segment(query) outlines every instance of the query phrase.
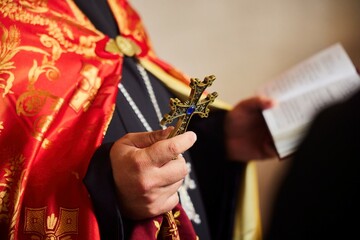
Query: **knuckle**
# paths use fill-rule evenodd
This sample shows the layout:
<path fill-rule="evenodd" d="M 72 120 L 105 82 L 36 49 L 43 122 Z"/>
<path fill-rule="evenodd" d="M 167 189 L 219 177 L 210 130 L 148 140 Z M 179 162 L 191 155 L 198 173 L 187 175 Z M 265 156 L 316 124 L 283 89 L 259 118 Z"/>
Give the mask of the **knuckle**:
<path fill-rule="evenodd" d="M 153 205 L 149 205 L 148 207 L 147 205 L 147 210 L 146 210 L 149 214 L 151 216 L 155 216 L 159 215 L 163 213 L 159 207 Z"/>
<path fill-rule="evenodd" d="M 189 172 L 188 165 L 187 165 L 185 160 L 183 158 L 183 161 L 181 165 L 181 168 L 179 168 L 180 175 L 181 173 L 184 178 L 188 173 Z"/>
<path fill-rule="evenodd" d="M 168 150 L 171 154 L 176 155 L 178 154 L 178 146 L 176 142 L 170 142 L 168 146 Z"/>
<path fill-rule="evenodd" d="M 165 212 L 163 207 L 164 204 L 162 202 L 158 201 L 158 197 L 157 199 L 156 197 L 157 201 L 154 201 L 150 203 L 146 204 L 146 210 L 149 214 L 151 216 L 156 216 L 161 214 Z"/>
<path fill-rule="evenodd" d="M 179 202 L 179 198 L 177 194 L 175 194 L 168 198 L 166 202 L 159 203 L 154 209 L 154 214 L 158 215 L 161 214 L 171 211 Z"/>
<path fill-rule="evenodd" d="M 134 171 L 137 173 L 141 173 L 143 168 L 143 163 L 141 159 L 137 157 L 134 157 L 133 164 Z"/>
<path fill-rule="evenodd" d="M 122 139 L 132 139 L 135 134 L 136 133 L 126 133 L 123 137 Z"/>
<path fill-rule="evenodd" d="M 145 195 L 144 196 L 144 201 L 147 206 L 151 206 L 155 204 L 158 198 L 156 198 L 158 197 L 154 195 L 156 194 L 147 194 Z"/>
<path fill-rule="evenodd" d="M 148 149 L 146 149 L 147 158 L 151 160 L 152 161 L 154 161 L 154 157 L 155 158 L 160 155 L 162 151 L 161 150 L 157 145 L 155 145 L 153 146 Z"/>
<path fill-rule="evenodd" d="M 170 198 L 168 202 L 169 202 L 168 207 L 166 210 L 167 211 L 169 211 L 173 209 L 179 202 L 179 197 L 177 193 L 173 194 L 171 198 Z"/>
<path fill-rule="evenodd" d="M 151 181 L 141 177 L 139 179 L 138 186 L 139 192 L 148 198 L 149 192 L 153 189 L 154 185 Z"/>
<path fill-rule="evenodd" d="M 151 132 L 148 136 L 150 142 L 154 143 L 158 141 L 158 137 L 156 133 L 157 132 Z"/>
<path fill-rule="evenodd" d="M 185 163 L 182 169 L 182 173 L 181 171 L 183 177 L 186 177 L 187 176 L 189 171 L 188 172 L 188 168 L 186 164 Z"/>
<path fill-rule="evenodd" d="M 129 159 L 131 159 L 131 168 L 134 174 L 141 174 L 143 171 L 143 165 L 144 165 L 143 161 L 140 157 L 135 154 L 131 155 L 133 156 L 129 156 Z"/>
<path fill-rule="evenodd" d="M 167 212 L 172 210 L 179 202 L 179 198 L 177 193 L 174 193 L 174 194 L 164 201 L 165 200 L 160 201 L 159 198 L 155 197 L 153 202 L 146 204 L 146 209 L 145 211 L 151 216 L 155 216 L 166 213 Z"/>

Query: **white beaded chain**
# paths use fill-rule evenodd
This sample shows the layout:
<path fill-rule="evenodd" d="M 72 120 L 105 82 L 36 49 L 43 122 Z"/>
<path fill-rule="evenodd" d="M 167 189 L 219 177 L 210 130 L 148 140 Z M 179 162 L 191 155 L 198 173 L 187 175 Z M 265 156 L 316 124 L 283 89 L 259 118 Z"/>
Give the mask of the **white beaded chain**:
<path fill-rule="evenodd" d="M 194 223 L 198 224 L 202 223 L 199 214 L 197 214 L 191 199 L 188 193 L 188 189 L 195 189 L 196 185 L 194 181 L 190 178 L 191 164 L 187 163 L 188 169 L 189 167 L 189 172 L 185 179 L 183 184 L 179 190 L 178 190 L 183 207 L 188 216 Z M 137 63 L 137 68 L 144 82 L 151 101 L 154 108 L 160 124 L 162 117 L 161 111 L 148 75 L 145 69 L 141 65 Z M 118 87 L 121 92 L 147 131 L 149 132 L 153 131 L 150 125 L 134 101 L 124 86 L 119 82 Z M 166 127 L 162 126 L 163 130 Z"/>
<path fill-rule="evenodd" d="M 121 92 L 124 96 L 135 113 L 136 115 L 139 119 L 145 128 L 148 132 L 153 131 L 149 124 L 139 109 L 136 104 L 133 100 L 131 96 L 129 94 L 125 87 L 120 83 L 119 82 L 118 86 Z"/>
<path fill-rule="evenodd" d="M 141 65 L 137 63 L 137 68 L 142 78 L 143 79 L 151 101 L 154 108 L 159 121 L 159 124 L 162 119 L 162 116 L 158 102 L 154 93 L 153 87 L 152 86 L 148 75 L 146 71 Z M 133 110 L 140 121 L 148 132 L 154 131 L 153 130 L 148 122 L 134 101 L 124 86 L 120 83 L 119 82 L 118 87 L 119 89 Z M 163 130 L 166 127 L 162 126 Z"/>
<path fill-rule="evenodd" d="M 141 76 L 144 81 L 146 87 L 150 97 L 150 99 L 154 108 L 159 121 L 159 124 L 162 119 L 162 116 L 161 111 L 152 86 L 148 75 L 145 69 L 139 64 L 137 64 L 137 68 L 139 71 Z"/>

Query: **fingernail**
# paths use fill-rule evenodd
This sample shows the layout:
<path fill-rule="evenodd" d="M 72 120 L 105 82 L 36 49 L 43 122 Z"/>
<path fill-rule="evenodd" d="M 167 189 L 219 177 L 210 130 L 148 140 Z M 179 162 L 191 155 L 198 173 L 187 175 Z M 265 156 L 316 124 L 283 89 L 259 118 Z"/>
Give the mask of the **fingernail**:
<path fill-rule="evenodd" d="M 186 132 L 189 133 L 192 137 L 194 142 L 195 141 L 197 140 L 197 134 L 196 136 L 195 132 L 191 131 Z"/>

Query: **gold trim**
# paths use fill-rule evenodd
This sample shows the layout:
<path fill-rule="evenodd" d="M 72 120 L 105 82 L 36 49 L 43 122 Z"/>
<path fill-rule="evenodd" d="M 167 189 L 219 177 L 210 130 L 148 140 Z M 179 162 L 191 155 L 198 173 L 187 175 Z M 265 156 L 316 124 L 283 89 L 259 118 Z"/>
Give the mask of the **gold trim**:
<path fill-rule="evenodd" d="M 110 7 L 114 17 L 121 30 L 123 34 L 128 34 L 129 32 L 127 27 L 128 25 L 128 19 L 126 18 L 126 14 L 124 10 L 120 7 L 118 2 L 115 0 L 107 0 L 108 3 Z"/>
<path fill-rule="evenodd" d="M 167 73 L 162 69 L 158 66 L 151 62 L 151 61 L 144 59 L 140 58 L 139 61 L 141 65 L 155 76 L 169 88 L 175 95 L 179 96 L 179 98 L 184 99 L 188 96 L 191 90 L 189 86 L 185 83 L 180 81 Z M 222 109 L 230 110 L 232 108 L 231 105 L 221 100 L 217 99 L 211 104 L 211 107 Z"/>
<path fill-rule="evenodd" d="M 249 162 L 244 169 L 244 173 L 242 181 L 242 185 L 239 191 L 240 200 L 237 205 L 235 219 L 233 237 L 234 240 L 261 240 L 262 238 L 261 220 L 260 216 L 259 207 L 258 182 L 256 162 Z"/>

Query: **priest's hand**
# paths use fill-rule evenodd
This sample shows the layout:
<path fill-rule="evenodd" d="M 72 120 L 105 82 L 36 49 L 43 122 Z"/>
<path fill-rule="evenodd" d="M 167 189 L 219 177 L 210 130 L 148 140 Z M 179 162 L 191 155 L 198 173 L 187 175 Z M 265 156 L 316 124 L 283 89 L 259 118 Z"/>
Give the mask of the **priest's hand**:
<path fill-rule="evenodd" d="M 235 160 L 245 161 L 257 159 L 262 159 L 274 157 L 276 156 L 276 151 L 271 137 L 269 133 L 264 119 L 261 113 L 262 110 L 272 107 L 274 103 L 271 99 L 264 97 L 257 96 L 239 102 L 232 110 L 228 112 L 225 121 L 225 137 L 227 152 L 230 159 Z"/>
<path fill-rule="evenodd" d="M 110 152 L 110 155 L 114 178 L 117 189 L 122 214 L 131 219 L 138 220 L 156 216 L 169 211 L 174 208 L 179 201 L 177 190 L 178 190 L 188 172 L 187 166 L 185 160 L 181 154 L 192 146 L 196 140 L 196 135 L 192 132 L 188 132 L 178 136 L 168 139 L 167 138 L 173 128 L 172 126 L 164 130 L 140 133 L 131 133 L 126 135 L 122 138 L 115 142 Z"/>

